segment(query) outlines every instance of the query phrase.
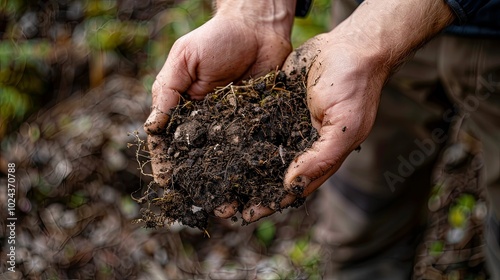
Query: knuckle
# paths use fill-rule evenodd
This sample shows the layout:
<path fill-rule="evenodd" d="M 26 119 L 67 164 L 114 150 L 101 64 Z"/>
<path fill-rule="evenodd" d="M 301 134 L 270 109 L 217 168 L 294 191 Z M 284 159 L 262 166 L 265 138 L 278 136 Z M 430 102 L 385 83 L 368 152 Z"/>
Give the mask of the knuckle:
<path fill-rule="evenodd" d="M 153 82 L 152 89 L 152 94 L 156 95 L 161 93 L 162 89 L 162 86 L 160 82 L 161 78 L 160 76 L 157 76 L 155 81 Z"/>

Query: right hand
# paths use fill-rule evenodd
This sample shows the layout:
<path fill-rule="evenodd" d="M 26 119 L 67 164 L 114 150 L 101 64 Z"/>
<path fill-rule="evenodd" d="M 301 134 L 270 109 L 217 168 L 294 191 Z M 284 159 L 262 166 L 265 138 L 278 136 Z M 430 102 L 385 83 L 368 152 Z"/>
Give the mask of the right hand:
<path fill-rule="evenodd" d="M 144 126 L 147 134 L 159 134 L 167 123 L 169 110 L 177 105 L 179 101 L 179 93 L 187 93 L 192 99 L 199 100 L 216 87 L 221 86 L 247 78 L 251 76 L 255 77 L 265 74 L 271 70 L 281 66 L 292 49 L 289 37 L 285 37 L 275 32 L 273 28 L 256 27 L 255 23 L 246 21 L 236 15 L 217 15 L 197 29 L 183 36 L 175 42 L 162 69 L 157 76 L 152 88 L 153 101 L 151 114 Z"/>
<path fill-rule="evenodd" d="M 169 163 L 164 160 L 163 156 L 168 147 L 160 139 L 158 135 L 163 132 L 168 121 L 170 110 L 178 104 L 181 93 L 187 93 L 192 99 L 199 100 L 218 86 L 223 86 L 250 77 L 257 77 L 281 66 L 292 49 L 290 41 L 289 32 L 282 32 L 287 26 L 273 26 L 274 22 L 259 23 L 255 18 L 245 19 L 245 16 L 234 11 L 230 13 L 218 13 L 201 27 L 182 37 L 175 42 L 162 69 L 157 76 L 152 88 L 152 111 L 144 126 L 145 131 L 149 134 L 148 141 L 154 178 L 158 184 L 165 186 L 169 180 Z M 237 205 L 234 201 L 215 209 L 216 216 L 226 218 L 235 214 Z"/>

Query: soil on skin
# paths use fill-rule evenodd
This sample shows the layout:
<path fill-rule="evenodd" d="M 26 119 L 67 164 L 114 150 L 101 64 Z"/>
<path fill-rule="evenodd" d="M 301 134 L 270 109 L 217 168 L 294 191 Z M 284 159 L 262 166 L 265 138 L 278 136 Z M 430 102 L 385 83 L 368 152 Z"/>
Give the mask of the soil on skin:
<path fill-rule="evenodd" d="M 278 71 L 257 79 L 246 81 L 240 86 L 229 85 L 218 89 L 207 95 L 203 101 L 192 101 L 185 99 L 173 110 L 165 132 L 160 139 L 161 143 L 150 144 L 155 151 L 155 146 L 166 143 L 159 156 L 168 182 L 162 186 L 154 183 L 150 185 L 144 194 L 142 214 L 142 221 L 149 227 L 162 226 L 177 221 L 189 226 L 206 229 L 209 214 L 213 213 L 215 208 L 224 203 L 238 201 L 239 211 L 249 203 L 268 206 L 272 203 L 279 204 L 286 194 L 283 185 L 284 174 L 288 166 L 296 156 L 308 148 L 317 138 L 317 132 L 312 126 L 306 103 L 306 91 L 303 79 L 288 80 L 284 72 Z M 300 206 L 303 202 L 302 198 L 294 206 Z"/>

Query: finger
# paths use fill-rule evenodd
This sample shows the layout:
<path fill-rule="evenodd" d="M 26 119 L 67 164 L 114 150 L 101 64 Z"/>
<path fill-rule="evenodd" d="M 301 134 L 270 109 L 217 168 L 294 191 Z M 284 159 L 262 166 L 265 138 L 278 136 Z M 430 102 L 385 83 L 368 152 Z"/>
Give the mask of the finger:
<path fill-rule="evenodd" d="M 163 67 L 157 76 L 152 88 L 152 111 L 144 125 L 145 131 L 149 134 L 160 134 L 165 128 L 169 118 L 170 110 L 178 104 L 180 99 L 180 93 L 186 92 L 195 79 L 196 59 L 189 53 L 189 49 L 184 46 L 186 40 L 181 38 L 174 45 L 171 50 Z"/>
<path fill-rule="evenodd" d="M 261 47 L 260 52 L 260 56 L 256 58 L 249 70 L 239 79 L 253 78 L 263 76 L 272 71 L 281 68 L 289 55 L 292 51 L 292 47 L 291 43 L 284 39 L 275 37 L 274 36 L 273 40 L 268 40 L 266 44 Z M 269 54 L 274 54 L 270 57 Z"/>
<path fill-rule="evenodd" d="M 235 215 L 237 213 L 238 207 L 238 202 L 236 201 L 231 202 L 233 203 L 225 203 L 219 206 L 214 209 L 214 213 L 217 217 L 226 219 L 231 217 Z"/>
<path fill-rule="evenodd" d="M 170 185 L 170 180 L 172 172 L 172 164 L 167 160 L 165 156 L 167 153 L 167 143 L 163 140 L 161 136 L 155 135 L 148 135 L 148 148 L 150 153 L 152 170 L 153 174 L 154 181 L 162 187 L 166 187 Z"/>
<path fill-rule="evenodd" d="M 245 208 L 242 212 L 242 217 L 245 221 L 249 223 L 254 222 L 262 218 L 270 215 L 274 213 L 278 210 L 285 208 L 292 204 L 296 200 L 296 196 L 291 194 L 287 194 L 284 198 L 280 203 L 279 208 L 274 205 L 272 205 L 269 207 L 262 206 L 261 204 L 253 204 Z"/>
<path fill-rule="evenodd" d="M 290 165 L 285 175 L 284 184 L 286 190 L 298 196 L 307 196 L 315 190 L 335 172 L 336 172 L 349 153 L 356 148 L 359 143 L 356 143 L 352 134 L 347 132 L 348 126 L 339 124 L 327 125 L 323 121 L 323 126 L 319 129 L 320 138 L 307 150 L 296 158 Z"/>
<path fill-rule="evenodd" d="M 173 89 L 167 90 L 162 89 L 159 82 L 155 82 L 153 85 L 153 101 L 152 110 L 149 116 L 144 124 L 144 129 L 149 135 L 155 134 L 159 134 L 163 132 L 169 119 L 171 109 L 175 107 L 179 103 L 180 95 L 178 91 Z"/>
<path fill-rule="evenodd" d="M 167 144 L 160 135 L 164 131 L 170 115 L 170 110 L 178 104 L 179 100 L 179 96 L 178 92 L 174 90 L 166 91 L 161 88 L 161 84 L 157 80 L 153 85 L 152 91 L 153 95 L 153 104 L 151 113 L 144 125 L 144 129 L 148 134 L 148 149 L 150 153 L 153 178 L 156 183 L 163 187 L 167 187 L 169 185 L 172 169 L 171 163 L 165 158 L 168 148 Z"/>
<path fill-rule="evenodd" d="M 302 45 L 296 49 L 288 56 L 283 65 L 282 70 L 287 74 L 289 78 L 293 79 L 300 75 L 306 75 L 310 66 L 320 51 L 318 47 L 323 39 L 322 35 L 319 35 L 307 41 Z"/>

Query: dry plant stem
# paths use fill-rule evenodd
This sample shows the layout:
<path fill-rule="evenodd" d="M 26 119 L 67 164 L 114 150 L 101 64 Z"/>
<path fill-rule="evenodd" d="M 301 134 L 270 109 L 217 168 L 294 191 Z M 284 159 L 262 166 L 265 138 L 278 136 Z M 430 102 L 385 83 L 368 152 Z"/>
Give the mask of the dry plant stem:
<path fill-rule="evenodd" d="M 140 172 L 143 175 L 149 177 L 154 177 L 153 174 L 145 173 L 144 171 L 144 167 L 151 162 L 151 159 L 149 150 L 146 150 L 146 141 L 140 138 L 139 135 L 139 131 L 135 131 L 131 133 L 128 133 L 128 135 L 133 135 L 135 139 L 136 143 L 128 143 L 127 148 L 131 148 L 132 146 L 136 146 L 136 153 L 135 151 L 136 162 L 138 163 Z M 144 155 L 146 154 L 141 154 L 141 152 L 144 152 L 148 154 Z M 144 158 L 148 160 L 145 161 L 141 160 Z"/>

